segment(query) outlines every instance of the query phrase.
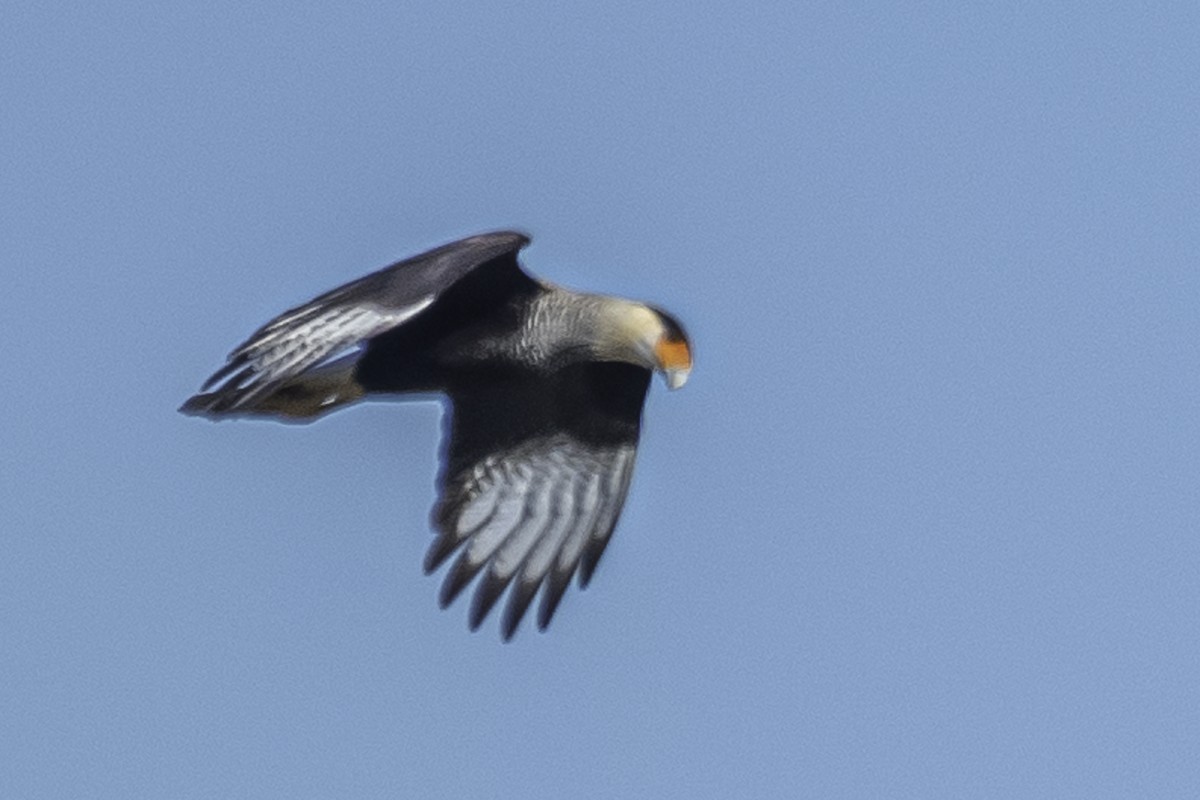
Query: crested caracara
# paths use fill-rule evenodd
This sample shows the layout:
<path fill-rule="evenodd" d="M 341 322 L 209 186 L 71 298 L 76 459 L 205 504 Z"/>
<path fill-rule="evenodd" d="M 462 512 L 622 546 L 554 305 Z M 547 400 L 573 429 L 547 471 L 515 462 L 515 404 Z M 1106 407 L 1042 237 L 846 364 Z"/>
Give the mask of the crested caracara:
<path fill-rule="evenodd" d="M 529 276 L 520 267 L 516 255 L 530 240 L 521 233 L 497 232 L 466 238 L 402 261 L 326 293 L 275 318 L 250 336 L 182 407 L 182 412 L 216 419 L 244 415 L 307 422 L 341 406 L 367 397 L 436 392 L 449 398 L 443 461 L 432 519 L 437 534 L 424 563 L 429 573 L 460 550 L 442 585 L 440 603 L 447 606 L 482 570 L 468 619 L 475 630 L 511 583 L 512 587 L 501 625 L 504 639 L 510 638 L 542 584 L 538 626 L 545 629 L 574 573 L 586 587 L 617 522 L 632 476 L 644 398 L 652 372 L 660 372 L 671 389 L 684 385 L 692 365 L 690 344 L 680 324 L 664 311 L 645 304 L 607 296 L 573 292 Z"/>

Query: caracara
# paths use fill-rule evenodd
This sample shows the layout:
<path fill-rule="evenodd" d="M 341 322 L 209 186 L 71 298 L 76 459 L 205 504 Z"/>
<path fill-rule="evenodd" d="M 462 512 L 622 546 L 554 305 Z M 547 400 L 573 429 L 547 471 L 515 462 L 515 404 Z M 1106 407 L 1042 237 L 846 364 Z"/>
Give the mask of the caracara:
<path fill-rule="evenodd" d="M 577 293 L 531 277 L 521 269 L 516 255 L 530 240 L 521 233 L 495 232 L 463 239 L 397 263 L 324 294 L 271 320 L 231 353 L 226 363 L 179 410 L 216 419 L 247 414 L 304 422 L 366 397 L 441 392 L 450 400 L 437 501 L 431 517 L 437 535 L 424 562 L 428 574 L 461 549 L 442 586 L 440 601 L 444 608 L 482 571 L 468 619 L 474 631 L 509 585 L 513 585 L 500 627 L 508 640 L 543 583 L 537 626 L 545 630 L 575 572 L 586 587 L 617 522 L 632 476 L 644 398 L 652 372 L 661 372 L 672 390 L 683 385 L 693 364 L 689 343 L 680 324 L 665 312 L 641 303 L 601 295 Z"/>

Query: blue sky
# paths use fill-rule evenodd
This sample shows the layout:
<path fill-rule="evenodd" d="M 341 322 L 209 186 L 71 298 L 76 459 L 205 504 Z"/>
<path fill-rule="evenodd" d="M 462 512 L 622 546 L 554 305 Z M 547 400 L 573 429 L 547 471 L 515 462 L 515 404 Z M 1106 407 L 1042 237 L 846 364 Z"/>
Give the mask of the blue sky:
<path fill-rule="evenodd" d="M 100 2 L 76 7 L 15 3 L 0 27 L 0 308 L 6 364 L 0 459 L 5 556 L 0 561 L 0 796 L 23 797 L 1187 797 L 1200 785 L 1200 548 L 1198 323 L 1200 16 L 1194 3 L 1123 9 L 1092 4 L 595 4 L 209 4 L 188 8 Z M 362 405 L 306 428 L 247 422 L 213 425 L 174 412 L 235 344 L 275 313 L 388 262 L 462 235 L 513 225 L 533 233 L 526 267 L 561 284 L 656 301 L 686 322 L 698 363 L 684 391 L 652 387 L 635 482 L 617 535 L 588 591 L 568 593 L 550 631 L 501 644 L 494 620 L 470 635 L 464 602 L 439 612 L 436 579 L 421 575 L 441 413 L 435 403 Z"/>

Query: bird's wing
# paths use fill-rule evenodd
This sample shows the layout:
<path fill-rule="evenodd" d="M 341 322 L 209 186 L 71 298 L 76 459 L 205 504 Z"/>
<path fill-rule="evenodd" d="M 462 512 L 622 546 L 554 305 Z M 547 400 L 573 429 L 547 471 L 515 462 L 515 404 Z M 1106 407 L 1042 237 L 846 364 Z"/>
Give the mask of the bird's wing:
<path fill-rule="evenodd" d="M 236 412 L 271 394 L 285 382 L 382 333 L 396 328 L 420 315 L 467 275 L 482 272 L 506 272 L 505 278 L 528 281 L 517 263 L 516 253 L 530 241 L 525 235 L 513 232 L 496 232 L 459 240 L 389 266 L 326 293 L 271 320 L 230 353 L 227 363 L 206 381 L 199 394 L 187 401 L 182 410 L 193 413 Z"/>
<path fill-rule="evenodd" d="M 438 504 L 432 514 L 437 536 L 426 557 L 425 570 L 431 573 L 461 546 L 461 553 L 445 578 L 439 599 L 446 606 L 482 571 L 469 616 L 470 628 L 476 629 L 509 585 L 513 585 L 501 625 L 505 640 L 511 637 L 540 587 L 544 585 L 537 626 L 546 628 L 577 568 L 581 587 L 586 586 L 615 527 L 629 487 L 635 459 L 642 406 L 649 379 L 648 371 L 625 364 L 594 363 L 577 365 L 544 377 L 524 376 L 450 391 L 453 402 Z"/>

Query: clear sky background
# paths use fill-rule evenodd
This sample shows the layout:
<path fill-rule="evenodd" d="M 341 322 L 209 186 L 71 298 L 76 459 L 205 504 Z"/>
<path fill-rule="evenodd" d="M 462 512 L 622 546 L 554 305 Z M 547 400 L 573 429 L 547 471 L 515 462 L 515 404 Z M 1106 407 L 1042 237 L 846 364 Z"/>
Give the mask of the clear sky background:
<path fill-rule="evenodd" d="M 1189 797 L 1200 791 L 1200 311 L 1200 12 L 1194 2 L 1125 10 L 1099 3 L 761 4 L 699 3 L 355 3 L 57 4 L 7 3 L 0 28 L 0 333 L 4 354 L 0 459 L 0 796 L 7 798 Z M 561 284 L 655 301 L 682 318 L 696 343 L 697 369 L 682 392 L 652 386 L 637 473 L 622 522 L 590 589 L 569 592 L 547 635 L 526 627 L 506 646 L 493 619 L 470 635 L 464 602 L 439 612 L 436 578 L 422 576 L 441 412 L 435 403 L 362 405 L 307 427 L 186 419 L 174 410 L 249 332 L 281 310 L 393 260 L 463 235 L 512 225 L 533 233 L 526 267 Z"/>

